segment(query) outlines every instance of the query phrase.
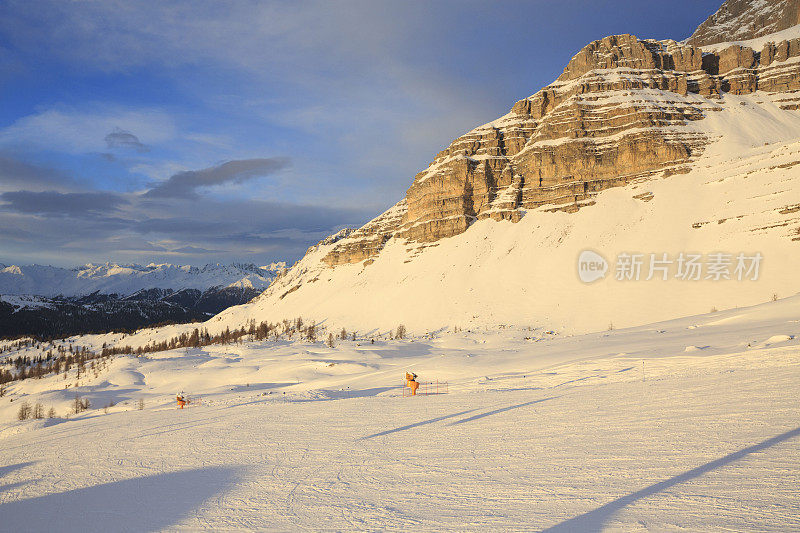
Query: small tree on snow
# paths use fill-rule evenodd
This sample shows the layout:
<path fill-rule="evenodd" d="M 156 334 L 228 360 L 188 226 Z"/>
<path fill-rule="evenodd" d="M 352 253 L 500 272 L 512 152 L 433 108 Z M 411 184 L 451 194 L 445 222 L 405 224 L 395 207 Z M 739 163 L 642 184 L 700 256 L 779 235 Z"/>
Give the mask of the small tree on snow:
<path fill-rule="evenodd" d="M 334 346 L 334 337 L 333 333 L 329 333 L 328 338 L 327 345 L 331 348 L 335 347 Z"/>
<path fill-rule="evenodd" d="M 39 402 L 37 402 L 34 406 L 32 413 L 33 418 L 36 419 L 40 419 L 44 418 L 44 409 L 43 405 Z"/>
<path fill-rule="evenodd" d="M 31 415 L 31 406 L 27 401 L 23 401 L 18 410 L 17 416 L 18 420 L 27 420 Z"/>
<path fill-rule="evenodd" d="M 73 413 L 78 414 L 86 410 L 90 407 L 90 401 L 87 399 L 81 398 L 77 393 L 73 402 Z"/>
<path fill-rule="evenodd" d="M 400 324 L 397 328 L 395 338 L 398 339 L 404 339 L 406 336 L 406 329 L 404 325 Z"/>

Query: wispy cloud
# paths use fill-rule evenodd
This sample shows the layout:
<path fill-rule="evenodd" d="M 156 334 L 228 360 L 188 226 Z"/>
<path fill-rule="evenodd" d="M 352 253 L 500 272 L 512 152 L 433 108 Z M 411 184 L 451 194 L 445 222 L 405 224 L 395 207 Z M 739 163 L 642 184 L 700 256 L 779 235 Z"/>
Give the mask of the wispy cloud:
<path fill-rule="evenodd" d="M 180 254 L 185 255 L 204 255 L 222 253 L 226 250 L 216 250 L 210 249 L 194 246 L 185 246 L 183 247 L 172 250 L 171 249 L 172 253 Z"/>
<path fill-rule="evenodd" d="M 251 159 L 228 161 L 219 165 L 195 171 L 184 171 L 173 175 L 165 181 L 155 184 L 144 196 L 151 198 L 181 198 L 185 199 L 198 198 L 197 190 L 200 188 L 233 183 L 238 184 L 255 178 L 267 176 L 285 168 L 290 164 L 287 158 L 258 158 Z"/>
<path fill-rule="evenodd" d="M 104 139 L 109 149 L 116 148 L 121 148 L 132 149 L 138 152 L 142 153 L 150 151 L 150 147 L 142 143 L 137 136 L 132 133 L 115 127 L 115 130 L 107 134 Z"/>
<path fill-rule="evenodd" d="M 128 147 L 146 148 L 144 141 L 149 144 L 165 142 L 176 137 L 176 128 L 173 118 L 163 111 L 155 109 L 136 109 L 124 106 L 113 105 L 111 106 L 96 106 L 86 109 L 64 108 L 59 107 L 46 109 L 20 118 L 10 125 L 0 131 L 0 145 L 21 149 L 51 150 L 78 154 L 103 151 L 112 146 L 123 146 L 122 142 L 127 142 Z M 136 132 L 135 136 L 129 132 Z"/>

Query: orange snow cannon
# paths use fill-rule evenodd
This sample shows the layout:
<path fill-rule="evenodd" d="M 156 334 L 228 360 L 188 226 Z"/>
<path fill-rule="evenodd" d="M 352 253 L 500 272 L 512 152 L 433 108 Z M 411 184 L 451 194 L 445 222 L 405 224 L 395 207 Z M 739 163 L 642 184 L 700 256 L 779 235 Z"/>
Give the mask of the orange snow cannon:
<path fill-rule="evenodd" d="M 416 380 L 416 374 L 406 372 L 406 384 L 411 390 L 411 395 L 415 397 L 418 387 L 419 389 L 419 384 Z"/>
<path fill-rule="evenodd" d="M 187 402 L 186 401 L 182 396 L 177 396 L 177 404 L 179 409 L 184 409 L 185 406 Z"/>

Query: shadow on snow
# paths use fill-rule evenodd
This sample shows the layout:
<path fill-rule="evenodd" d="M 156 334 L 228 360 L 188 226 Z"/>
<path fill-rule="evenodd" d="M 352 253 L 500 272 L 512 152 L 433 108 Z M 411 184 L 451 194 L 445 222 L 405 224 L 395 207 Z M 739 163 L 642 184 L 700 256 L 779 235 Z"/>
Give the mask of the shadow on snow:
<path fill-rule="evenodd" d="M 448 425 L 456 425 L 470 422 L 489 416 L 532 405 L 554 399 L 555 397 L 540 399 L 506 407 L 494 410 L 453 422 Z"/>
<path fill-rule="evenodd" d="M 5 531 L 108 531 L 112 530 L 141 531 L 159 530 L 173 525 L 188 517 L 205 501 L 228 488 L 235 480 L 235 470 L 231 468 L 205 468 L 158 474 L 108 483 L 22 500 L 0 504 L 0 523 Z"/>
<path fill-rule="evenodd" d="M 460 412 L 435 418 L 411 424 L 397 428 L 377 433 L 362 438 L 359 440 L 363 440 L 386 435 L 411 429 L 421 426 L 430 424 L 470 413 L 475 411 L 478 409 L 472 409 Z"/>
<path fill-rule="evenodd" d="M 475 408 L 431 419 L 384 431 L 364 437 L 358 440 L 363 440 L 395 433 L 434 423 L 469 414 L 479 410 Z M 550 400 L 556 397 L 538 399 L 520 404 L 508 406 L 472 416 L 451 423 L 450 426 L 474 421 L 486 417 Z"/>
<path fill-rule="evenodd" d="M 617 499 L 584 514 L 565 521 L 544 530 L 549 533 L 583 531 L 598 531 L 602 529 L 607 521 L 617 512 L 641 499 L 652 496 L 682 483 L 690 481 L 716 469 L 721 468 L 729 464 L 742 459 L 751 454 L 760 452 L 790 439 L 800 436 L 800 427 L 784 433 L 702 465 L 666 480 L 659 482 Z"/>

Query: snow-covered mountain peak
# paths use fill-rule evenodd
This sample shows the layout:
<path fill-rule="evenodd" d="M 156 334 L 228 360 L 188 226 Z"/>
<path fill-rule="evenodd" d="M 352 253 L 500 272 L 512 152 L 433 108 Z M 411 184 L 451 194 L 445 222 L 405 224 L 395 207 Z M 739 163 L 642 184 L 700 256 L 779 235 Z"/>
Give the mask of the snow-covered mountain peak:
<path fill-rule="evenodd" d="M 268 265 L 260 266 L 261 269 L 266 270 L 270 272 L 277 272 L 287 269 L 286 262 L 273 262 Z"/>

